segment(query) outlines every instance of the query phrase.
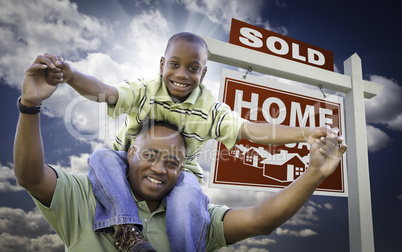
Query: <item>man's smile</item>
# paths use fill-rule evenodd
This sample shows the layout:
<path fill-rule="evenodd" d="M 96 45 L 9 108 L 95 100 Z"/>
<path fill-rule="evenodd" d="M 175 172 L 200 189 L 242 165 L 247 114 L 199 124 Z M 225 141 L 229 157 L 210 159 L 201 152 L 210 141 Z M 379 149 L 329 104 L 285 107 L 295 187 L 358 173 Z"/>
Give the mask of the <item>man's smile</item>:
<path fill-rule="evenodd" d="M 163 182 L 159 180 L 152 178 L 148 176 L 146 176 L 146 180 L 147 179 L 151 182 L 155 184 L 162 184 Z"/>

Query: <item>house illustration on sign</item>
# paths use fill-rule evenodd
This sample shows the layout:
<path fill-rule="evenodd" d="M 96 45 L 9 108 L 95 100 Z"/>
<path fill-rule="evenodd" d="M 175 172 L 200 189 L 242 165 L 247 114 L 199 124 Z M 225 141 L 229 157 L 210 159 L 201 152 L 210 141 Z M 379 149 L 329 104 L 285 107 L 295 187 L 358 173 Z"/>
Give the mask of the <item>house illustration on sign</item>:
<path fill-rule="evenodd" d="M 231 149 L 229 151 L 229 155 L 236 158 L 242 158 L 243 153 L 246 149 L 246 147 L 242 144 L 238 145 L 236 145 Z"/>
<path fill-rule="evenodd" d="M 307 168 L 308 164 L 309 156 L 302 157 L 297 153 L 288 153 L 288 151 L 282 150 L 280 154 L 273 155 L 269 158 L 262 161 L 263 164 L 265 164 L 263 171 L 263 176 L 282 182 L 288 182 L 293 181 L 305 172 Z"/>
<path fill-rule="evenodd" d="M 263 170 L 262 176 L 270 178 L 280 182 L 289 182 L 294 180 L 305 172 L 308 166 L 309 160 L 309 155 L 302 157 L 297 153 L 290 153 L 285 150 L 281 150 L 281 152 L 273 155 L 266 150 L 262 147 L 253 147 L 247 148 L 242 145 L 234 145 L 236 146 L 229 151 L 229 155 L 235 158 L 239 159 L 243 159 L 243 163 L 246 165 L 255 167 Z"/>
<path fill-rule="evenodd" d="M 243 163 L 247 165 L 253 166 L 259 168 L 264 168 L 265 164 L 261 162 L 271 156 L 271 154 L 262 147 L 257 147 L 259 148 L 254 147 L 250 147 L 250 148 L 245 150 L 243 154 Z"/>

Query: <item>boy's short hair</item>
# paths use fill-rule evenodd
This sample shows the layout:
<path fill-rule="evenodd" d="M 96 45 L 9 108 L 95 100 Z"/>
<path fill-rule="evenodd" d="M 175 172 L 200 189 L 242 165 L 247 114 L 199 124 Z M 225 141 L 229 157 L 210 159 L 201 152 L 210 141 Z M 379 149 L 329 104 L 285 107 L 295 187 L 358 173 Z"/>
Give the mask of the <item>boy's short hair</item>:
<path fill-rule="evenodd" d="M 165 54 L 166 56 L 166 52 L 171 45 L 173 43 L 180 40 L 189 42 L 194 43 L 204 48 L 205 48 L 206 52 L 208 52 L 208 47 L 206 42 L 199 36 L 193 33 L 187 32 L 182 32 L 174 35 L 169 39 L 165 50 Z"/>

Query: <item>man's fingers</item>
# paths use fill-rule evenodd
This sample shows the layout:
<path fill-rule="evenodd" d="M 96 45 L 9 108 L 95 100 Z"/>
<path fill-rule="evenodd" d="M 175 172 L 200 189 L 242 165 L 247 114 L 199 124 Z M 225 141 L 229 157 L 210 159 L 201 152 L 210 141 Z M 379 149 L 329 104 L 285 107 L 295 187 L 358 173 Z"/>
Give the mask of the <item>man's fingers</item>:
<path fill-rule="evenodd" d="M 34 63 L 46 65 L 49 69 L 56 69 L 56 67 L 52 60 L 45 56 L 41 55 L 40 55 L 35 59 Z"/>

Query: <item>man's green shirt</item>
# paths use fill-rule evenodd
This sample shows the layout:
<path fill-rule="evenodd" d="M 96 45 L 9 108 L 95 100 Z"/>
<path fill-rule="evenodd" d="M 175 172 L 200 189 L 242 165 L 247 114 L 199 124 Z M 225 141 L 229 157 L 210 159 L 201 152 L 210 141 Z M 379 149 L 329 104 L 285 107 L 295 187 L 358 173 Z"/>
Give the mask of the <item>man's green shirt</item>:
<path fill-rule="evenodd" d="M 55 169 L 58 177 L 56 187 L 50 207 L 46 207 L 33 197 L 36 205 L 64 243 L 67 251 L 117 251 L 113 244 L 113 234 L 97 233 L 93 230 L 96 201 L 92 189 L 92 185 L 87 175 L 83 175 L 69 174 L 59 169 Z M 140 218 L 143 223 L 143 231 L 144 235 L 150 242 L 158 252 L 171 251 L 166 232 L 165 219 L 165 208 L 162 203 L 155 212 L 151 214 L 145 202 L 137 202 L 138 209 Z M 208 209 L 211 219 L 211 223 L 208 228 L 206 238 L 206 251 L 213 251 L 226 245 L 223 228 L 223 221 L 224 214 L 228 211 L 229 207 L 209 204 Z"/>

